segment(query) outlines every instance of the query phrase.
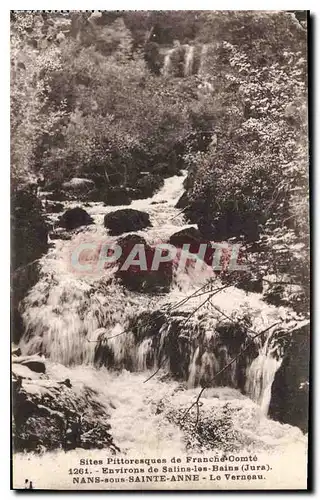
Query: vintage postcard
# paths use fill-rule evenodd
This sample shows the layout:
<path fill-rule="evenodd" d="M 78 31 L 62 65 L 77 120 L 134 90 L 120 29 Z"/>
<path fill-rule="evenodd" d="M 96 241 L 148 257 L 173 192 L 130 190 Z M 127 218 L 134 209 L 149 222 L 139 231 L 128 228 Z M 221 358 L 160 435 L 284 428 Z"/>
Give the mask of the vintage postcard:
<path fill-rule="evenodd" d="M 308 43 L 309 16 L 307 11 L 138 11 L 22 11 L 11 11 L 11 244 L 12 489 L 46 490 L 308 490 L 309 322 L 309 244 Z"/>

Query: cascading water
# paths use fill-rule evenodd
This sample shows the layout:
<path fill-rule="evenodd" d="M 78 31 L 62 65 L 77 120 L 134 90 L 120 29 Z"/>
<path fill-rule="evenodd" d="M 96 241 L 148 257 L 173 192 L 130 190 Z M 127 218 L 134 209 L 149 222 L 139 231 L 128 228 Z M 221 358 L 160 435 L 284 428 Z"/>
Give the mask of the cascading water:
<path fill-rule="evenodd" d="M 167 77 L 170 76 L 172 65 L 172 56 L 175 50 L 176 49 L 170 49 L 166 54 L 164 60 L 162 71 L 163 76 Z"/>
<path fill-rule="evenodd" d="M 259 353 L 258 357 L 254 359 L 252 363 L 248 368 L 246 384 L 246 392 L 252 400 L 258 403 L 263 413 L 267 416 L 271 398 L 271 390 L 275 375 L 281 364 L 281 359 L 278 355 L 278 348 L 277 344 L 273 342 L 273 333 L 271 332 L 262 346 Z"/>
<path fill-rule="evenodd" d="M 182 77 L 187 77 L 196 74 L 200 74 L 204 73 L 209 48 L 209 44 L 197 45 L 191 45 L 187 44 L 183 45 L 177 44 L 174 47 L 166 52 L 162 70 L 162 74 L 167 77 L 174 75 Z"/>
<path fill-rule="evenodd" d="M 99 245 L 107 240 L 112 242 L 116 238 L 107 236 L 103 223 L 105 213 L 125 207 L 106 207 L 96 202 L 91 208 L 86 207 L 97 224 L 76 232 L 70 241 L 58 241 L 55 246 L 41 261 L 42 277 L 35 287 L 31 290 L 23 305 L 23 316 L 27 333 L 21 340 L 22 351 L 30 353 L 41 352 L 55 361 L 65 364 L 76 365 L 80 363 L 93 364 L 98 339 L 106 332 L 112 337 L 109 344 L 117 359 L 131 351 L 132 338 L 129 334 L 117 337 L 118 330 L 127 328 L 129 319 L 143 312 L 152 310 L 159 301 L 159 297 L 145 296 L 142 301 L 141 294 L 127 293 L 115 281 L 109 282 L 114 276 L 114 268 L 108 271 L 104 269 L 79 276 L 71 269 L 71 253 L 78 245 L 88 242 Z M 148 210 L 153 226 L 146 231 L 137 231 L 151 243 L 166 240 L 172 233 L 186 226 L 181 215 L 177 216 L 178 210 L 173 207 L 183 190 L 182 186 L 185 176 L 176 176 L 165 181 L 164 188 L 152 198 L 132 202 L 131 208 Z M 67 203 L 68 208 L 79 204 Z M 137 362 L 133 360 L 135 367 Z"/>
<path fill-rule="evenodd" d="M 192 44 L 191 46 L 187 45 L 185 48 L 185 52 L 184 71 L 184 76 L 189 76 L 193 74 L 193 71 L 194 55 L 195 48 Z"/>
<path fill-rule="evenodd" d="M 53 247 L 41 261 L 41 277 L 21 305 L 26 332 L 19 344 L 23 354 L 41 353 L 53 363 L 62 365 L 103 393 L 101 397 L 118 399 L 125 386 L 127 396 L 120 399 L 111 421 L 113 432 L 122 450 L 130 449 L 130 443 L 126 441 L 132 426 L 142 429 L 130 438 L 141 453 L 148 440 L 156 447 L 164 447 L 169 439 L 178 451 L 182 449 L 181 433 L 171 433 L 168 439 L 168 422 L 155 416 L 147 404 L 158 394 L 166 394 L 164 383 L 175 395 L 174 380 L 159 384 L 155 378 L 145 384 L 141 383 L 157 371 L 170 373 L 185 383 L 183 405 L 195 392 L 198 385 L 220 386 L 224 398 L 223 386 L 235 390 L 238 398 L 243 397 L 238 390 L 244 391 L 266 411 L 270 400 L 270 390 L 275 373 L 282 361 L 273 357 L 274 346 L 271 341 L 272 333 L 263 345 L 258 338 L 250 355 L 242 357 L 227 370 L 224 377 L 215 382 L 214 377 L 233 358 L 248 339 L 248 334 L 237 327 L 237 315 L 242 311 L 251 317 L 253 330 L 260 331 L 274 323 L 279 316 L 278 309 L 263 302 L 258 294 L 248 294 L 237 288 L 229 287 L 216 294 L 203 307 L 204 294 L 222 286 L 210 267 L 204 263 L 201 270 L 191 265 L 186 269 L 176 268 L 169 292 L 155 295 L 128 291 L 115 279 L 113 268 L 77 275 L 70 265 L 71 253 L 80 243 L 114 241 L 116 237 L 109 237 L 103 225 L 104 214 L 124 207 L 107 207 L 100 203 L 91 203 L 86 209 L 94 220 L 94 224 L 74 231 L 70 241 L 55 241 Z M 131 208 L 149 212 L 152 226 L 136 233 L 145 238 L 148 244 L 168 241 L 173 233 L 190 226 L 175 206 L 183 191 L 183 182 L 187 173 L 166 179 L 163 188 L 151 198 L 132 201 Z M 224 320 L 219 310 L 234 320 L 234 324 Z M 136 323 L 144 314 L 148 319 L 135 328 Z M 66 209 L 80 204 L 75 202 L 65 202 Z M 147 418 L 151 423 L 146 434 L 144 430 Z M 53 224 L 58 216 L 50 215 Z M 240 377 L 245 378 L 245 383 L 239 383 Z"/>
<path fill-rule="evenodd" d="M 70 241 L 59 242 L 42 260 L 42 278 L 25 299 L 23 316 L 27 332 L 21 341 L 22 352 L 31 354 L 40 352 L 54 361 L 67 365 L 94 365 L 96 360 L 111 367 L 142 371 L 160 365 L 165 357 L 171 360 L 169 351 L 175 343 L 180 365 L 186 363 L 185 370 L 177 368 L 176 372 L 188 381 L 188 387 L 195 387 L 204 380 L 209 381 L 231 360 L 233 354 L 228 346 L 228 340 L 221 341 L 215 331 L 219 317 L 209 309 L 199 311 L 177 334 L 170 326 L 173 320 L 169 314 L 158 335 L 151 339 L 146 325 L 141 339 L 127 329 L 134 319 L 145 312 L 164 309 L 169 310 L 191 293 L 196 295 L 178 309 L 178 314 L 186 314 L 202 305 L 203 297 L 197 297 L 196 291 L 215 275 L 205 263 L 200 271 L 190 266 L 188 270 L 177 268 L 174 274 L 170 292 L 159 296 L 145 295 L 124 290 L 114 278 L 114 269 L 97 271 L 79 276 L 70 269 L 70 254 L 75 247 L 84 242 L 94 242 L 98 244 L 108 239 L 102 222 L 105 213 L 122 207 L 107 207 L 95 202 L 88 210 L 96 224 L 77 231 Z M 174 206 L 182 193 L 185 174 L 166 179 L 163 187 L 153 198 L 132 201 L 131 208 L 148 211 L 153 227 L 138 232 L 149 244 L 167 241 L 173 233 L 186 227 L 183 216 Z M 248 359 L 246 387 L 247 393 L 267 411 L 271 384 L 280 362 L 272 357 L 268 339 L 262 347 L 259 355 L 250 366 L 252 359 Z M 212 297 L 212 304 L 233 315 L 233 310 L 246 304 L 247 298 L 244 292 L 231 288 Z M 237 387 L 236 364 L 230 367 L 228 378 L 223 379 L 232 386 Z M 267 308 L 261 301 L 251 298 L 256 301 L 256 310 L 260 311 Z M 267 307 L 271 316 L 274 312 L 273 307 Z M 176 317 L 182 326 L 185 320 Z M 76 204 L 68 203 L 70 207 Z"/>

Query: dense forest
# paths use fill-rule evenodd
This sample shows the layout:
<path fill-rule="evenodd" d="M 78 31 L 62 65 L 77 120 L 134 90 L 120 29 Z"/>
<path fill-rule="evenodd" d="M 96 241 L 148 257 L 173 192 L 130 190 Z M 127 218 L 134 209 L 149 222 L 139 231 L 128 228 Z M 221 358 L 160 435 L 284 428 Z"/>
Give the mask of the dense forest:
<path fill-rule="evenodd" d="M 173 379 L 188 381 L 187 389 L 215 385 L 212 380 L 236 360 L 234 372 L 226 372 L 216 384 L 238 390 L 266 408 L 272 418 L 307 429 L 309 330 L 309 261 L 307 17 L 303 11 L 11 11 L 11 144 L 12 228 L 12 341 L 20 346 L 23 356 L 40 354 L 66 366 L 89 364 L 138 372 L 167 367 Z M 150 244 L 160 240 L 179 243 L 224 242 L 241 244 L 247 271 L 237 272 L 222 268 L 209 283 L 210 287 L 218 280 L 226 296 L 219 306 L 201 296 L 208 292 L 205 274 L 200 285 L 175 275 L 171 268 L 166 276 L 140 277 L 117 274 L 107 279 L 75 279 L 64 266 L 64 249 L 89 237 L 100 242 L 103 235 L 118 236 L 133 231 L 137 233 L 117 240 Z M 142 225 L 124 225 L 121 231 L 112 233 L 108 224 L 116 207 L 129 216 L 123 207 L 148 210 Z M 215 436 L 224 435 L 219 445 L 229 447 L 221 422 L 232 422 L 228 407 L 219 422 L 209 418 L 207 432 L 197 438 L 216 447 Z M 116 448 L 105 424 L 104 409 L 91 403 L 92 391 L 88 400 L 103 429 L 100 436 L 91 439 L 90 447 L 103 447 L 103 439 Z M 249 334 L 257 322 L 262 334 L 272 328 L 275 316 L 281 325 L 273 336 L 263 335 L 255 345 Z M 18 449 L 28 449 L 28 433 L 18 417 Z M 192 313 L 190 302 L 176 319 L 178 306 L 200 295 L 203 300 Z M 63 403 L 50 409 L 61 413 L 69 389 L 70 379 L 61 389 Z M 78 210 L 79 223 L 67 218 L 68 210 Z M 25 405 L 18 374 L 16 396 Z M 105 334 L 119 326 L 124 330 L 106 339 Z M 56 448 L 61 444 L 56 432 L 49 445 Z M 54 418 L 43 410 L 43 400 L 38 418 Z M 177 412 L 172 410 L 168 420 L 177 425 Z M 84 411 L 86 396 L 74 403 Z M 118 340 L 119 335 L 129 332 L 129 340 Z M 36 361 L 45 374 L 45 360 Z M 162 391 L 162 384 L 157 380 L 154 391 Z M 266 405 L 261 392 L 268 393 Z M 245 345 L 246 355 L 238 359 Z M 232 312 L 222 312 L 225 304 Z M 255 346 L 246 352 L 250 341 Z"/>

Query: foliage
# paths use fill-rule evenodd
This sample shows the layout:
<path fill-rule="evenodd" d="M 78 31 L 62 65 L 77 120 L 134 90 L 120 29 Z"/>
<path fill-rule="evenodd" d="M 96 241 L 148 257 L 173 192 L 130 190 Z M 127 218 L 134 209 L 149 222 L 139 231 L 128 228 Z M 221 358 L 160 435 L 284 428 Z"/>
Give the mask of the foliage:
<path fill-rule="evenodd" d="M 290 32 L 280 39 L 269 41 L 252 38 L 237 45 L 227 41 L 219 42 L 207 56 L 207 72 L 209 76 L 205 75 L 211 86 L 211 105 L 217 116 L 217 143 L 205 152 L 190 153 L 186 159 L 192 167 L 194 178 L 189 194 L 190 203 L 195 205 L 205 198 L 210 200 L 208 217 L 218 228 L 222 219 L 226 219 L 229 237 L 249 236 L 241 221 L 245 220 L 252 229 L 252 216 L 259 225 L 260 243 L 263 252 L 258 254 L 254 262 L 255 276 L 276 275 L 276 282 L 288 280 L 288 272 L 292 282 L 300 287 L 299 299 L 288 301 L 299 308 L 297 301 L 306 306 L 308 294 L 308 220 L 308 163 L 306 91 L 306 39 L 302 40 L 300 26 L 297 30 L 296 47 L 290 39 Z M 265 18 L 267 29 L 284 27 L 285 17 L 270 18 L 260 15 L 258 21 L 258 27 Z M 244 23 L 244 15 L 239 19 L 232 20 L 232 15 L 227 18 L 232 23 L 237 21 L 239 29 Z M 262 43 L 265 61 L 258 59 Z M 287 39 L 287 47 L 284 51 L 283 41 Z"/>
<path fill-rule="evenodd" d="M 15 19 L 12 24 L 11 41 L 11 160 L 13 185 L 29 182 L 35 178 L 33 166 L 37 159 L 36 153 L 40 137 L 49 140 L 55 136 L 57 128 L 65 114 L 65 100 L 61 100 L 59 107 L 52 105 L 49 99 L 50 81 L 51 74 L 57 71 L 60 66 L 60 55 L 58 49 L 53 45 L 46 47 L 46 50 L 39 51 L 34 48 L 34 43 L 42 39 L 41 30 L 41 23 L 39 17 L 27 12 L 15 14 Z M 30 38 L 29 31 L 32 30 L 34 37 Z"/>
<path fill-rule="evenodd" d="M 12 170 L 14 178 L 43 174 L 48 181 L 55 179 L 66 180 L 75 175 L 93 176 L 112 185 L 134 183 L 139 171 L 150 170 L 155 164 L 169 160 L 177 146 L 183 143 L 190 130 L 183 93 L 151 75 L 140 52 L 132 52 L 133 40 L 122 19 L 118 18 L 110 25 L 88 31 L 90 39 L 67 37 L 61 41 L 48 43 L 48 33 L 43 17 L 22 13 L 16 15 L 12 24 L 12 136 Z M 29 30 L 37 47 L 29 45 Z M 61 34 L 57 27 L 54 41 Z M 22 116 L 21 109 L 26 110 Z"/>

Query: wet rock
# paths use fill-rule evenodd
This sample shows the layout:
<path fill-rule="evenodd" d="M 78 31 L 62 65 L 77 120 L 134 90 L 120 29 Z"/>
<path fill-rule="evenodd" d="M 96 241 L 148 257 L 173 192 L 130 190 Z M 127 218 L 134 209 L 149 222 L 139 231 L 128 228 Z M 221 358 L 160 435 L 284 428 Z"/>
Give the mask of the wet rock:
<path fill-rule="evenodd" d="M 94 202 L 102 202 L 106 205 L 115 206 L 126 205 L 130 205 L 132 200 L 130 193 L 130 189 L 123 187 L 107 187 L 103 186 L 103 187 L 96 188 L 88 194 L 87 199 Z"/>
<path fill-rule="evenodd" d="M 155 249 L 149 245 L 147 243 L 140 235 L 131 234 L 117 240 L 117 244 L 122 247 L 122 253 L 119 259 L 119 266 L 116 275 L 121 281 L 124 286 L 129 290 L 144 293 L 151 293 L 155 294 L 160 293 L 165 293 L 169 291 L 172 280 L 172 262 L 168 262 L 160 263 L 159 268 L 155 270 L 151 269 L 155 251 Z M 131 265 L 127 269 L 123 270 L 122 267 L 131 252 L 136 250 L 135 245 L 141 245 L 146 258 L 146 270 L 141 270 L 140 266 Z M 138 257 L 132 257 L 136 259 Z"/>
<path fill-rule="evenodd" d="M 220 276 L 222 282 L 229 285 L 234 286 L 245 291 L 245 292 L 258 293 L 260 294 L 263 293 L 263 277 L 250 269 L 246 271 L 228 270 L 221 273 Z"/>
<path fill-rule="evenodd" d="M 158 310 L 156 311 L 144 312 L 134 318 L 130 322 L 130 330 L 134 335 L 137 343 L 143 341 L 146 337 L 150 337 L 150 338 L 159 336 L 159 332 L 161 328 L 167 320 L 166 315 L 162 311 Z M 156 338 L 156 339 L 155 347 L 160 338 Z"/>
<path fill-rule="evenodd" d="M 241 349 L 245 345 L 248 338 L 246 329 L 241 323 L 235 324 L 224 320 L 216 324 L 213 333 L 209 337 L 207 327 L 200 322 L 192 323 L 187 321 L 189 314 L 185 317 L 180 311 L 171 311 L 167 320 L 168 329 L 164 341 L 161 346 L 161 354 L 168 359 L 170 371 L 177 379 L 188 380 L 194 386 L 198 385 L 207 387 L 218 386 L 228 386 L 243 390 L 246 376 L 246 370 L 258 353 L 256 347 L 252 344 L 241 358 L 236 361 L 230 370 L 225 370 L 218 378 L 214 377 Z M 189 370 L 192 363 L 192 371 Z"/>
<path fill-rule="evenodd" d="M 151 345 L 145 361 L 145 367 L 152 369 L 154 368 L 156 359 L 156 354 L 158 350 L 160 337 L 160 329 L 166 324 L 167 318 L 166 314 L 159 310 L 143 312 L 141 314 L 133 315 L 129 320 L 128 330 L 134 335 L 135 341 L 137 346 L 145 340 L 150 339 Z M 104 342 L 102 337 L 99 342 L 95 353 L 95 361 L 98 365 L 119 368 L 123 368 L 130 371 L 134 371 L 138 368 L 133 361 L 132 356 L 125 356 L 120 360 L 115 358 L 114 352 L 106 342 Z"/>
<path fill-rule="evenodd" d="M 72 387 L 72 386 L 71 382 L 69 378 L 66 379 L 58 383 L 63 384 L 67 387 L 70 388 Z"/>
<path fill-rule="evenodd" d="M 132 200 L 129 195 L 128 191 L 124 188 L 115 188 L 108 190 L 108 191 L 103 201 L 107 205 L 130 205 Z"/>
<path fill-rule="evenodd" d="M 35 379 L 39 378 L 39 373 L 36 372 L 30 369 L 29 367 L 22 364 L 13 362 L 12 365 L 12 371 L 13 375 L 17 377 L 21 377 L 27 379 Z"/>
<path fill-rule="evenodd" d="M 68 197 L 66 193 L 58 189 L 59 190 L 54 190 L 50 192 L 46 193 L 46 198 L 47 200 L 58 201 L 66 201 L 70 199 L 72 199 L 72 197 Z"/>
<path fill-rule="evenodd" d="M 95 189 L 95 184 L 92 180 L 84 178 L 73 178 L 69 181 L 63 182 L 63 183 L 59 180 L 54 180 L 45 184 L 46 198 L 53 201 L 78 200 L 85 201 L 91 199 L 91 193 L 93 193 Z"/>
<path fill-rule="evenodd" d="M 104 226 L 109 229 L 110 235 L 119 235 L 126 232 L 137 231 L 151 226 L 149 215 L 145 212 L 137 210 L 131 209 L 121 209 L 114 212 L 109 213 L 105 216 L 104 221 Z"/>
<path fill-rule="evenodd" d="M 276 373 L 271 392 L 271 400 L 269 410 L 269 416 L 274 419 L 291 425 L 298 426 L 302 431 L 307 432 L 308 428 L 309 385 L 309 374 L 310 342 L 309 327 L 307 326 L 293 332 L 289 345 L 286 349 L 282 363 L 279 369 Z"/>
<path fill-rule="evenodd" d="M 69 209 L 60 217 L 59 221 L 59 225 L 64 228 L 68 230 L 76 229 L 81 226 L 93 224 L 93 220 L 89 214 L 85 210 L 80 207 L 74 207 L 76 208 Z"/>
<path fill-rule="evenodd" d="M 200 232 L 197 228 L 191 227 L 189 227 L 175 233 L 171 236 L 170 235 L 169 243 L 175 246 L 180 248 L 185 244 L 195 245 L 199 246 L 199 244 L 205 241 Z"/>
<path fill-rule="evenodd" d="M 16 366 L 21 365 L 26 367 L 30 370 L 37 373 L 45 373 L 46 371 L 46 366 L 44 360 L 40 357 L 36 355 L 28 356 L 22 356 L 20 350 L 20 355 L 13 358 L 13 366 Z"/>
<path fill-rule="evenodd" d="M 24 366 L 28 367 L 31 371 L 38 373 L 44 373 L 46 372 L 46 368 L 45 364 L 41 358 L 29 357 L 19 357 L 19 363 Z"/>
<path fill-rule="evenodd" d="M 54 203 L 46 203 L 45 208 L 46 212 L 49 213 L 59 213 L 63 211 L 64 210 L 64 206 L 62 203 L 56 202 L 52 202 Z"/>
<path fill-rule="evenodd" d="M 117 239 L 117 244 L 121 246 L 122 250 L 122 254 L 119 260 L 119 262 L 123 263 L 130 252 L 133 249 L 134 245 L 140 244 L 146 246 L 144 247 L 149 247 L 149 246 L 146 241 L 142 236 L 135 234 L 129 234 L 127 235 Z"/>
<path fill-rule="evenodd" d="M 35 373 L 25 366 L 14 363 L 12 386 L 13 394 L 13 444 L 15 452 L 24 451 L 33 451 L 38 452 L 46 450 L 62 449 L 66 451 L 80 447 L 85 449 L 110 448 L 112 452 L 120 451 L 113 441 L 110 431 L 108 408 L 99 401 L 99 394 L 90 387 L 84 384 L 77 384 L 77 389 L 73 391 L 73 383 L 68 379 L 62 382 L 53 377 L 55 372 L 51 369 L 51 379 L 45 374 Z"/>
<path fill-rule="evenodd" d="M 16 356 L 17 357 L 21 355 L 21 349 L 18 347 L 13 347 L 11 352 L 12 356 Z"/>
<path fill-rule="evenodd" d="M 72 235 L 65 230 L 61 228 L 58 228 L 48 234 L 51 240 L 55 240 L 59 239 L 64 240 L 70 240 L 72 237 Z"/>
<path fill-rule="evenodd" d="M 95 184 L 92 180 L 88 179 L 84 179 L 75 177 L 69 181 L 62 184 L 61 191 L 62 195 L 68 200 L 87 201 L 92 201 L 92 194 L 95 190 Z M 62 198 L 56 198 L 58 200 Z"/>
<path fill-rule="evenodd" d="M 133 200 L 140 199 L 141 195 L 140 191 L 137 188 L 129 187 L 128 186 L 127 191 L 128 195 L 132 201 Z"/>
<path fill-rule="evenodd" d="M 113 206 L 130 205 L 132 200 L 131 193 L 131 189 L 124 187 L 103 187 L 101 188 L 97 188 L 88 195 L 89 200 L 95 202 L 102 202 L 108 206 Z"/>
<path fill-rule="evenodd" d="M 211 245 L 210 241 L 206 240 L 198 229 L 193 227 L 189 227 L 175 233 L 170 237 L 169 242 L 171 244 L 178 248 L 183 248 L 183 245 L 190 245 L 188 250 L 190 253 L 203 255 L 203 260 L 210 266 L 212 265 L 212 261 L 214 254 L 214 250 Z M 205 245 L 202 248 L 201 245 Z"/>
<path fill-rule="evenodd" d="M 185 191 L 179 199 L 175 206 L 176 208 L 181 209 L 185 209 L 188 205 L 189 207 L 190 202 L 189 200 L 188 193 Z"/>

